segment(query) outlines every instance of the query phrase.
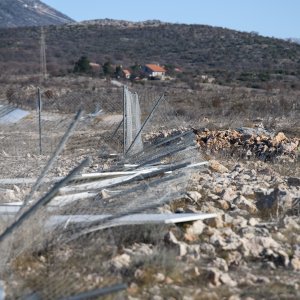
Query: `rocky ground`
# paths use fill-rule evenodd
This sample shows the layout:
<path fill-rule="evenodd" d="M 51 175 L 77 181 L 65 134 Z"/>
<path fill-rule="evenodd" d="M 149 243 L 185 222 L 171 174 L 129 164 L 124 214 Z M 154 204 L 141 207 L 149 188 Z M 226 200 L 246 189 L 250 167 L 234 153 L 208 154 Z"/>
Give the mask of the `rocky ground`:
<path fill-rule="evenodd" d="M 300 144 L 300 139 L 296 137 L 292 138 L 288 138 L 283 132 L 273 133 L 264 129 L 263 125 L 252 128 L 243 127 L 233 130 L 210 130 L 205 128 L 201 130 L 194 130 L 197 138 L 197 142 L 202 149 L 208 149 L 213 153 L 217 153 L 220 151 L 224 152 L 225 151 L 229 152 L 231 156 L 238 156 L 249 159 L 252 158 L 257 158 L 264 161 L 273 161 L 277 158 L 288 158 L 295 159 L 298 153 L 298 148 Z"/>
<path fill-rule="evenodd" d="M 218 218 L 205 221 L 199 221 L 180 227 L 165 229 L 164 237 L 157 244 L 135 243 L 122 249 L 120 253 L 111 259 L 111 264 L 123 274 L 132 273 L 128 291 L 129 299 L 279 299 L 300 299 L 300 221 L 299 217 L 300 205 L 300 179 L 295 177 L 285 177 L 272 170 L 272 166 L 261 161 L 238 163 L 230 163 L 227 167 L 212 159 L 208 170 L 194 174 L 186 199 L 162 209 L 166 211 L 189 212 L 215 212 L 219 214 Z M 140 257 L 144 263 L 136 264 Z M 160 264 L 157 257 L 160 252 Z"/>
<path fill-rule="evenodd" d="M 208 169 L 193 175 L 185 198 L 161 209 L 165 212 L 213 212 L 219 214 L 218 218 L 165 229 L 159 240 L 152 243 L 136 243 L 122 247 L 118 255 L 111 259 L 111 265 L 123 274 L 131 274 L 128 291 L 129 299 L 285 299 L 299 299 L 300 295 L 300 214 L 299 138 L 287 138 L 283 132 L 271 134 L 262 128 L 242 128 L 238 130 L 194 130 L 200 150 L 210 159 Z"/>
<path fill-rule="evenodd" d="M 27 292 L 38 291 L 44 294 L 40 299 L 59 299 L 85 291 L 122 282 L 128 284 L 126 292 L 114 294 L 112 299 L 231 299 L 300 299 L 300 218 L 299 109 L 298 92 L 237 88 L 197 83 L 197 89 L 192 90 L 182 82 L 178 88 L 170 83 L 165 82 L 154 87 L 135 86 L 147 104 L 167 90 L 169 100 L 167 111 L 162 111 L 156 122 L 160 127 L 175 129 L 146 135 L 146 139 L 160 139 L 189 129 L 193 126 L 205 126 L 210 129 L 194 129 L 198 146 L 204 160 L 209 160 L 209 167 L 194 173 L 190 181 L 185 197 L 159 209 L 164 212 L 216 212 L 219 216 L 215 219 L 174 226 L 130 226 L 104 231 L 72 243 L 58 243 L 53 246 L 43 245 L 42 251 L 33 251 L 14 257 L 10 265 L 8 274 L 0 274 L 8 294 L 18 294 L 13 299 L 19 299 Z M 112 163 L 99 156 L 118 150 L 112 146 L 101 149 L 102 144 L 109 145 L 112 132 L 119 122 L 122 109 L 120 88 L 109 86 L 106 80 L 79 77 L 53 78 L 42 95 L 44 112 L 43 116 L 44 154 L 39 156 L 37 123 L 35 109 L 36 86 L 31 85 L 29 77 L 13 78 L 0 89 L 0 96 L 33 112 L 32 116 L 8 128 L 2 128 L 0 134 L 0 172 L 2 178 L 37 177 L 50 157 L 77 110 L 78 105 L 83 103 L 86 114 L 65 150 L 50 172 L 49 177 L 64 176 L 87 155 L 93 155 L 92 166 L 84 172 L 108 170 Z M 2 185 L 0 189 L 0 202 L 21 201 L 30 190 L 30 185 Z M 110 118 L 101 117 L 95 122 L 91 122 L 88 115 L 96 110 L 100 102 Z M 24 229 L 24 236 L 14 246 L 32 239 Z M 170 113 L 170 107 L 175 108 L 181 122 Z M 5 247 L 0 259 L 11 253 Z M 253 126 L 254 122 L 262 122 L 271 132 L 260 125 Z M 172 121 L 185 127 L 171 126 Z M 42 233 L 33 231 L 38 237 Z M 232 129 L 239 126 L 250 126 Z"/>
<path fill-rule="evenodd" d="M 271 134 L 262 129 L 243 129 L 238 130 L 195 130 L 199 150 L 209 162 L 208 168 L 199 170 L 192 175 L 185 197 L 159 209 L 164 212 L 213 212 L 218 214 L 218 218 L 181 225 L 150 228 L 141 226 L 116 229 L 92 239 L 80 241 L 84 244 L 66 245 L 53 252 L 40 254 L 21 263 L 15 262 L 16 273 L 23 278 L 25 285 L 35 284 L 45 276 L 55 275 L 48 284 L 54 290 L 54 277 L 59 285 L 67 277 L 70 281 L 75 275 L 74 282 L 85 282 L 84 288 L 106 286 L 116 282 L 124 282 L 128 284 L 127 292 L 115 295 L 114 299 L 231 299 L 300 299 L 300 211 L 299 138 L 289 138 L 283 133 Z M 87 268 L 83 270 L 81 265 L 73 262 L 85 260 Z M 15 186 L 12 193 L 23 195 Z M 63 168 L 60 173 L 54 175 L 64 175 Z M 99 243 L 99 247 L 95 248 L 95 243 Z M 65 165 L 73 164 L 72 160 Z M 89 243 L 94 244 L 89 249 Z"/>

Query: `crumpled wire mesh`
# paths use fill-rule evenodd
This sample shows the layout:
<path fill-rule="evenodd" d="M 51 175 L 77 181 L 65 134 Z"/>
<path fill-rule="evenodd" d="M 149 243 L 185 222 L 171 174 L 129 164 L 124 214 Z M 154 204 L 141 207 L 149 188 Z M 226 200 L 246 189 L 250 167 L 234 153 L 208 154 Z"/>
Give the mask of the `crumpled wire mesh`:
<path fill-rule="evenodd" d="M 176 116 L 166 101 L 156 110 L 154 116 L 144 129 L 142 137 L 146 148 L 126 157 L 122 156 L 122 133 L 120 129 L 113 137 L 114 131 L 122 119 L 122 101 L 116 103 L 99 105 L 96 110 L 85 114 L 81 119 L 62 153 L 57 159 L 47 177 L 48 181 L 41 186 L 31 199 L 31 206 L 23 208 L 19 214 L 31 208 L 56 187 L 55 183 L 66 175 L 86 156 L 92 157 L 91 163 L 76 175 L 67 186 L 60 186 L 58 193 L 49 203 L 41 206 L 12 233 L 9 238 L 0 244 L 1 250 L 7 253 L 7 257 L 2 257 L 1 268 L 2 277 L 13 279 L 14 287 L 9 289 L 12 299 L 35 292 L 37 299 L 58 299 L 119 282 L 125 279 L 118 270 L 112 268 L 109 262 L 120 245 L 121 236 L 126 229 L 126 236 L 135 235 L 135 225 L 103 230 L 112 226 L 121 218 L 132 213 L 146 213 L 157 212 L 157 208 L 183 196 L 192 168 L 185 168 L 190 164 L 201 159 L 193 144 L 193 136 L 190 131 L 182 134 L 182 124 L 176 120 Z M 49 129 L 49 136 L 45 142 L 48 155 L 42 154 L 45 158 L 44 164 L 38 163 L 39 168 L 31 176 L 37 176 L 54 150 L 73 116 L 72 114 L 63 115 L 47 111 L 42 126 Z M 154 97 L 150 102 L 148 90 L 148 99 L 141 102 L 142 121 L 146 119 L 158 97 Z M 113 171 L 105 174 L 106 180 L 94 172 Z M 120 177 L 111 172 L 120 169 L 125 173 Z M 30 128 L 34 128 L 34 120 L 25 120 Z M 72 100 L 74 105 L 78 102 L 83 103 L 83 99 L 79 97 Z M 36 151 L 36 138 L 32 144 L 31 153 Z M 87 173 L 95 178 L 82 176 Z"/>

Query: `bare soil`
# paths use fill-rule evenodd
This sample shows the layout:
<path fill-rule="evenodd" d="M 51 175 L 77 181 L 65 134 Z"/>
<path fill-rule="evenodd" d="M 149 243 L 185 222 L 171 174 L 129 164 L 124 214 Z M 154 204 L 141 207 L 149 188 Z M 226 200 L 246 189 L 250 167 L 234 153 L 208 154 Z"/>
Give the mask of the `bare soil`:
<path fill-rule="evenodd" d="M 7 292 L 12 299 L 37 291 L 43 299 L 54 299 L 121 282 L 128 283 L 127 291 L 112 295 L 112 299 L 300 299 L 300 226 L 299 215 L 300 207 L 299 148 L 299 105 L 296 92 L 271 91 L 258 91 L 228 88 L 212 85 L 201 85 L 198 89 L 190 90 L 183 86 L 176 89 L 160 83 L 156 86 L 146 86 L 147 93 L 157 94 L 164 89 L 168 89 L 168 96 L 177 113 L 176 117 L 186 126 L 199 133 L 195 138 L 199 143 L 198 150 L 204 159 L 210 162 L 207 169 L 194 172 L 189 182 L 185 196 L 156 210 L 167 212 L 216 212 L 220 216 L 214 219 L 175 226 L 132 226 L 112 229 L 91 235 L 76 242 L 65 243 L 55 247 L 46 244 L 11 258 L 9 272 L 4 272 L 1 279 L 6 282 Z M 43 121 L 44 135 L 43 139 L 44 153 L 39 156 L 37 122 L 34 109 L 28 103 L 24 106 L 31 110 L 31 116 L 14 125 L 0 127 L 0 178 L 37 177 L 48 160 L 72 119 L 74 107 L 69 109 L 71 97 L 62 98 L 59 108 L 56 104 L 57 96 L 46 105 Z M 95 97 L 107 88 L 106 101 L 112 99 L 110 107 L 116 102 L 117 109 L 92 120 L 87 115 L 95 109 L 95 102 L 87 97 L 82 101 L 89 109 L 48 177 L 63 176 L 87 155 L 92 155 L 92 164 L 85 172 L 106 170 L 117 161 L 103 159 L 100 154 L 120 150 L 120 144 L 111 142 L 111 131 L 121 120 L 118 99 L 119 90 L 104 83 L 98 87 Z M 235 137 L 242 151 L 236 151 L 232 154 L 227 135 L 218 133 L 230 132 L 239 127 L 255 128 L 260 122 L 266 131 L 274 133 L 267 148 L 288 146 L 292 143 L 298 143 L 289 153 L 276 151 L 275 159 L 262 159 L 262 155 L 252 155 L 255 151 L 249 142 L 259 144 L 258 135 L 248 137 L 248 148 L 242 142 L 246 140 L 237 133 Z M 22 200 L 29 190 L 31 185 L 1 187 L 2 202 Z M 281 130 L 284 136 L 282 141 L 275 140 Z M 46 185 L 41 189 L 41 195 L 50 187 Z M 74 83 L 73 96 L 77 92 Z M 92 92 L 87 86 L 85 91 Z M 16 243 L 23 241 L 22 236 Z M 250 148 L 251 155 L 246 155 Z M 207 142 L 209 136 L 212 143 Z"/>

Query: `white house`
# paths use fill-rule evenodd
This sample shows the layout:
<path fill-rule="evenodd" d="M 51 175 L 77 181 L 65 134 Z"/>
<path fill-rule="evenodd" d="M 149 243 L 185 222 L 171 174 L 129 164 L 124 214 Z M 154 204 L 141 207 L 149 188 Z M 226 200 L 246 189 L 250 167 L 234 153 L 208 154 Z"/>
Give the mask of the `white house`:
<path fill-rule="evenodd" d="M 95 63 L 91 62 L 90 61 L 89 66 L 90 66 L 92 71 L 97 72 L 99 72 L 101 68 L 100 64 Z"/>
<path fill-rule="evenodd" d="M 125 69 L 122 70 L 123 76 L 124 78 L 129 79 L 130 79 L 131 73 L 129 70 Z"/>
<path fill-rule="evenodd" d="M 144 71 L 147 76 L 152 77 L 157 77 L 161 78 L 165 76 L 166 70 L 162 67 L 158 65 L 152 64 L 146 64 L 144 67 Z"/>

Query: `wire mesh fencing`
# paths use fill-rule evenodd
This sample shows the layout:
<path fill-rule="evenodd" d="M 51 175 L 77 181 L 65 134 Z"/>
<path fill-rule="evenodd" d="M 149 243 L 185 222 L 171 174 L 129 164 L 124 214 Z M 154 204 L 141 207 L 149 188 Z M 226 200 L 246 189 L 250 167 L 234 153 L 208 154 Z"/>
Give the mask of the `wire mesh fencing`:
<path fill-rule="evenodd" d="M 1 128 L 3 137 L 7 133 L 6 143 L 1 144 L 1 151 L 10 154 L 0 163 L 7 167 L 1 175 L 0 184 L 17 195 L 13 200 L 18 202 L 9 205 L 7 198 L 2 200 L 0 251 L 6 254 L 1 257 L 1 277 L 9 282 L 8 291 L 11 298 L 19 298 L 24 295 L 30 299 L 71 299 L 77 295 L 83 299 L 89 295 L 100 295 L 105 287 L 122 287 L 118 283 L 127 283 L 121 271 L 112 264 L 112 259 L 126 239 L 134 239 L 140 234 L 145 234 L 145 227 L 168 223 L 168 216 L 161 214 L 164 206 L 183 197 L 193 168 L 202 166 L 201 157 L 195 146 L 193 132 L 187 129 L 177 117 L 163 94 L 150 90 L 140 92 L 140 96 L 126 88 L 115 88 L 113 97 L 98 98 L 94 95 L 82 93 L 56 96 L 41 89 L 42 106 L 40 111 L 36 111 L 27 104 L 27 109 L 31 114 L 16 124 L 7 124 Z"/>
<path fill-rule="evenodd" d="M 131 93 L 126 86 L 124 88 L 124 97 L 123 101 L 124 103 L 124 107 L 123 111 L 125 112 L 123 118 L 124 146 L 124 154 L 130 151 L 135 152 L 140 151 L 143 147 L 140 131 L 142 130 L 141 125 L 141 113 L 139 99 L 137 93 Z"/>

